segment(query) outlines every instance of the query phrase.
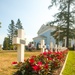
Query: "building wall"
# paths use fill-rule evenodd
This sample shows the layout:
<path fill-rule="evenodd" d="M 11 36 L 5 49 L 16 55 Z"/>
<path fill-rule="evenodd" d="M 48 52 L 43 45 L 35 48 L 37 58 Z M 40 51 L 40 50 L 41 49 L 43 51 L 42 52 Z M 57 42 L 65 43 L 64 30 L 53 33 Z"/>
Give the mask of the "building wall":
<path fill-rule="evenodd" d="M 45 40 L 44 38 L 46 46 L 50 46 L 50 42 L 53 42 L 54 45 L 56 41 L 55 40 L 53 37 L 52 35 L 51 37 L 51 34 L 52 30 L 47 30 L 49 31 L 45 32 L 42 34 L 40 35 L 47 37 Z M 40 38 L 38 38 L 34 40 L 34 44 L 36 41 L 36 45 L 34 46 L 37 46 L 38 42 L 39 44 L 42 39 Z"/>
<path fill-rule="evenodd" d="M 33 45 L 37 47 L 37 44 L 40 43 L 41 38 L 37 38 L 39 39 L 35 39 L 34 42 L 35 45 Z"/>
<path fill-rule="evenodd" d="M 51 37 L 51 34 L 52 30 L 50 30 L 46 32 L 41 35 L 48 37 L 45 39 L 45 44 L 48 45 L 50 45 L 50 42 L 54 42 L 52 43 L 55 44 L 55 39 L 54 39 L 52 35 Z"/>

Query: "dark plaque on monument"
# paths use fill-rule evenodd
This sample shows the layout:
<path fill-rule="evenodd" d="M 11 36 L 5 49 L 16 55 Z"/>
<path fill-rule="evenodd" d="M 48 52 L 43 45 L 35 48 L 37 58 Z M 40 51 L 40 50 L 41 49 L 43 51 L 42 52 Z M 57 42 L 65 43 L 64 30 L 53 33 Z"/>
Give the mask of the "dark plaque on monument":
<path fill-rule="evenodd" d="M 20 39 L 20 44 L 25 44 L 25 40 Z"/>

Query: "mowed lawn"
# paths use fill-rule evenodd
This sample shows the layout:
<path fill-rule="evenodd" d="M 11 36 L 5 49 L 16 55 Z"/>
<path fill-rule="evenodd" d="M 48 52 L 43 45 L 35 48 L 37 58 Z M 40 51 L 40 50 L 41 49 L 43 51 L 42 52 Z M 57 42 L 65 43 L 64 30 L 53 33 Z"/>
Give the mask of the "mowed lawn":
<path fill-rule="evenodd" d="M 17 51 L 9 51 L 5 50 L 7 51 L 0 51 L 0 75 L 13 75 L 11 74 L 17 70 L 18 69 L 14 69 L 12 63 L 12 62 L 17 61 Z M 39 55 L 41 51 L 33 51 L 31 52 L 25 52 L 25 59 L 26 59 L 33 55 Z"/>
<path fill-rule="evenodd" d="M 68 58 L 67 59 L 66 66 L 65 67 L 62 75 L 75 75 L 75 51 L 69 51 Z"/>

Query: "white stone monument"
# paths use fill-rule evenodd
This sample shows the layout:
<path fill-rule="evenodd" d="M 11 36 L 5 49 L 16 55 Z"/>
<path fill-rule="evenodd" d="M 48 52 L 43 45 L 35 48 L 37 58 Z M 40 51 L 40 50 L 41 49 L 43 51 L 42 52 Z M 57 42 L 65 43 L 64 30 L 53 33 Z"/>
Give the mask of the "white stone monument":
<path fill-rule="evenodd" d="M 25 44 L 24 31 L 23 29 L 18 29 L 18 36 L 17 37 L 13 37 L 13 44 L 16 44 L 17 46 L 17 52 L 18 62 L 24 62 L 24 54 Z"/>
<path fill-rule="evenodd" d="M 58 45 L 58 51 L 61 51 L 61 47 L 62 46 Z"/>
<path fill-rule="evenodd" d="M 57 51 L 57 44 L 55 44 L 55 49 L 54 47 L 56 53 Z"/>
<path fill-rule="evenodd" d="M 43 40 L 41 40 L 41 52 L 44 52 L 45 48 L 45 41 Z"/>
<path fill-rule="evenodd" d="M 50 42 L 50 50 L 53 51 L 53 42 Z"/>

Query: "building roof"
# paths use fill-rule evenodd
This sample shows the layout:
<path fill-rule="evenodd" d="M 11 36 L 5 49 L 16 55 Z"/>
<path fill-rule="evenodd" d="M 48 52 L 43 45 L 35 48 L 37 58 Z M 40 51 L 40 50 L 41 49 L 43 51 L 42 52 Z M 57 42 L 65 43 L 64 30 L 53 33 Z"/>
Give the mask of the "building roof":
<path fill-rule="evenodd" d="M 49 24 L 45 25 L 43 24 L 38 31 L 37 34 L 40 35 L 40 34 L 49 30 L 55 30 L 56 27 Z"/>
<path fill-rule="evenodd" d="M 41 35 L 38 36 L 33 38 L 34 39 L 46 39 L 48 37 Z"/>

